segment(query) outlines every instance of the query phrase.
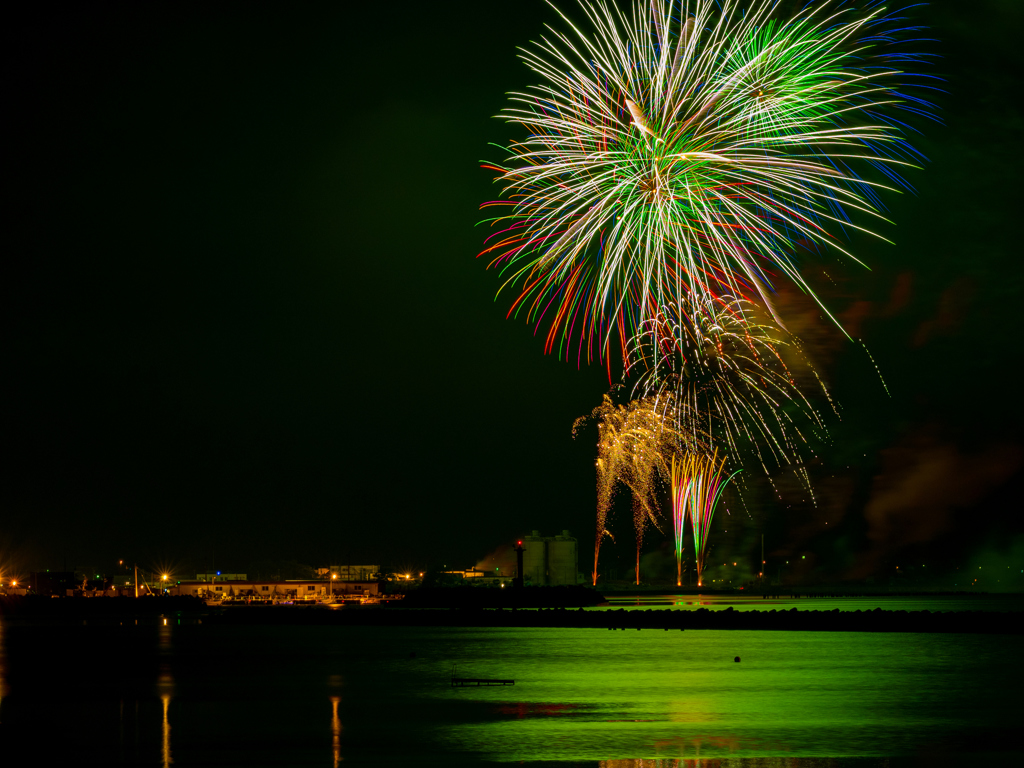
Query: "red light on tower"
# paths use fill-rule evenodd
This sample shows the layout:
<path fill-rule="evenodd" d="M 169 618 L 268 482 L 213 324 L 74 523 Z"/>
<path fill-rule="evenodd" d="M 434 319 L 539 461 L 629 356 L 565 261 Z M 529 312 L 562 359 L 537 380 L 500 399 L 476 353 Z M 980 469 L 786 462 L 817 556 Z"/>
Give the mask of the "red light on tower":
<path fill-rule="evenodd" d="M 523 554 L 525 550 L 522 545 L 522 540 L 517 540 L 517 544 L 515 548 L 517 565 L 514 578 L 513 579 L 513 588 L 519 589 L 524 586 L 524 573 Z"/>

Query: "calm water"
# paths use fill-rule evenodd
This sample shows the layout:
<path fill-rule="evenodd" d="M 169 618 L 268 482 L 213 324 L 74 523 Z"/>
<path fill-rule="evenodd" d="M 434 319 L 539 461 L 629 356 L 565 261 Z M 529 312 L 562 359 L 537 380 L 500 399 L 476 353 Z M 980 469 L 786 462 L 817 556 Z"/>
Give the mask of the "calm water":
<path fill-rule="evenodd" d="M 25 764 L 269 765 L 330 766 L 361 764 L 422 766 L 512 762 L 597 766 L 753 766 L 1006 765 L 1021 757 L 1022 640 L 1006 636 L 696 631 L 692 632 L 512 629 L 407 629 L 320 627 L 228 627 L 178 622 L 172 616 L 167 624 L 45 625 L 10 622 L 0 626 L 0 739 L 8 756 L 19 746 L 34 757 Z M 514 677 L 515 687 L 452 689 L 448 684 L 454 663 L 460 676 Z"/>

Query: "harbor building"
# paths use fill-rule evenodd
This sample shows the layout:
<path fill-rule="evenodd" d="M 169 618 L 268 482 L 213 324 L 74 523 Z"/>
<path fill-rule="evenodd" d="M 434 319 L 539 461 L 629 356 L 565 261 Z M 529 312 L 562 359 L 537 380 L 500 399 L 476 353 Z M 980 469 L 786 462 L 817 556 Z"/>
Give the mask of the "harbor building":
<path fill-rule="evenodd" d="M 191 595 L 208 599 L 227 598 L 251 598 L 275 600 L 315 600 L 327 597 L 374 597 L 380 594 L 378 581 L 302 580 L 196 580 L 178 581 L 167 590 L 171 595 Z"/>
<path fill-rule="evenodd" d="M 221 582 L 230 581 L 247 581 L 247 574 L 243 573 L 232 573 L 216 571 L 211 573 L 198 573 L 195 579 L 199 581 L 213 582 L 217 581 Z"/>
<path fill-rule="evenodd" d="M 380 565 L 331 565 L 326 575 L 338 581 L 345 582 L 353 581 L 356 582 L 366 582 L 381 578 Z M 324 569 L 318 569 L 318 573 L 324 573 Z"/>

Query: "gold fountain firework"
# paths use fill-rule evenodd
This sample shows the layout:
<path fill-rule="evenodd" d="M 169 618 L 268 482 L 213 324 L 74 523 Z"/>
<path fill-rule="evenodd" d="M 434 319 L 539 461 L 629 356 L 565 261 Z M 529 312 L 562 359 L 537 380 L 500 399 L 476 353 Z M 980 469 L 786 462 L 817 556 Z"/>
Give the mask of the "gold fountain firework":
<path fill-rule="evenodd" d="M 681 451 L 697 449 L 701 434 L 680 411 L 672 394 L 636 399 L 624 405 L 616 405 L 607 394 L 590 415 L 577 419 L 573 429 L 574 436 L 582 426 L 593 420 L 597 421 L 599 430 L 597 468 L 597 524 L 594 561 L 593 582 L 596 586 L 598 560 L 601 542 L 608 535 L 607 522 L 615 492 L 620 483 L 632 492 L 633 518 L 636 535 L 636 579 L 639 584 L 639 559 L 645 531 L 650 524 L 658 526 L 658 504 L 657 495 L 659 478 L 666 482 L 670 479 L 672 457 Z"/>

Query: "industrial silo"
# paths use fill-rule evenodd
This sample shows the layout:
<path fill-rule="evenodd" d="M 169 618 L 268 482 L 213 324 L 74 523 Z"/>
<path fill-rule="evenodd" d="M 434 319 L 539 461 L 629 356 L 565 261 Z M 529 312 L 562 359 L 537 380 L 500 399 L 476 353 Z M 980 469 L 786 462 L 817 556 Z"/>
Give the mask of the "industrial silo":
<path fill-rule="evenodd" d="M 548 585 L 575 585 L 577 581 L 577 540 L 570 536 L 569 531 L 563 530 L 561 535 L 549 538 L 546 542 Z"/>
<path fill-rule="evenodd" d="M 537 530 L 523 539 L 523 575 L 527 583 L 537 586 L 572 585 L 577 584 L 577 540 L 569 535 L 569 531 L 563 531 L 561 535 L 552 537 L 542 537 Z"/>
<path fill-rule="evenodd" d="M 536 586 L 543 586 L 549 583 L 547 574 L 548 570 L 547 540 L 539 535 L 539 531 L 534 530 L 530 536 L 523 537 L 523 573 L 526 583 Z"/>

